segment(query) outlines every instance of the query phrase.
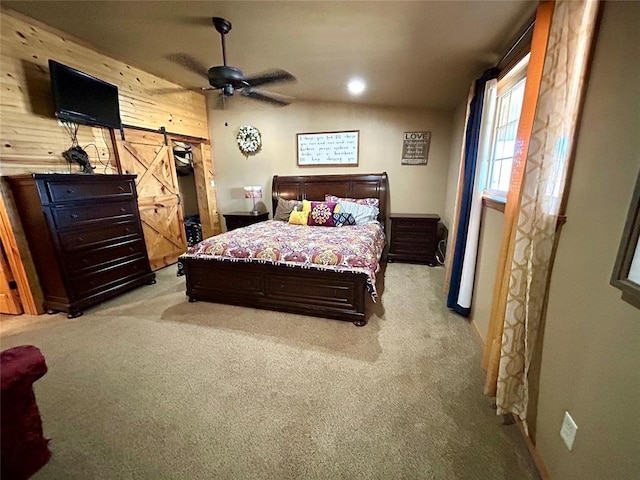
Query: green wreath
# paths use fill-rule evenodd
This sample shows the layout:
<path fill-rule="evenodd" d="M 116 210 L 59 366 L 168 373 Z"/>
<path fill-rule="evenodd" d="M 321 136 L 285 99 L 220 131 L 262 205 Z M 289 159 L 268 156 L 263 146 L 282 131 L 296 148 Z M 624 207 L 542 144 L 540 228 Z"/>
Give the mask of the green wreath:
<path fill-rule="evenodd" d="M 238 131 L 236 138 L 237 143 L 240 150 L 246 157 L 257 154 L 261 150 L 262 144 L 260 131 L 256 127 L 250 126 L 241 126 Z"/>

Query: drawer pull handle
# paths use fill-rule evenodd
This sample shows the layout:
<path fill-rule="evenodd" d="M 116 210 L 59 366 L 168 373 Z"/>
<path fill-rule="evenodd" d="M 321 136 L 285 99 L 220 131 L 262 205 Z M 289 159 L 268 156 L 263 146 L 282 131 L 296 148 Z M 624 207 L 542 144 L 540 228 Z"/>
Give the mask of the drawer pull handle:
<path fill-rule="evenodd" d="M 75 194 L 75 190 L 71 189 L 67 189 L 67 193 L 70 194 Z"/>
<path fill-rule="evenodd" d="M 121 192 L 125 191 L 124 190 L 124 187 L 122 186 L 118 186 L 118 190 Z"/>
<path fill-rule="evenodd" d="M 130 233 L 131 231 L 131 229 L 127 227 L 126 229 L 125 227 L 125 233 Z"/>
<path fill-rule="evenodd" d="M 134 252 L 135 249 L 133 247 L 129 247 L 129 251 L 132 252 Z"/>
<path fill-rule="evenodd" d="M 72 213 L 71 216 L 71 218 L 76 219 L 78 218 L 78 214 L 76 213 Z"/>
<path fill-rule="evenodd" d="M 83 258 L 83 262 L 86 266 L 87 265 L 89 264 L 89 260 L 85 258 L 84 260 Z"/>
<path fill-rule="evenodd" d="M 121 209 L 120 207 L 120 212 L 123 213 L 125 213 L 126 212 L 126 208 L 122 207 Z"/>
<path fill-rule="evenodd" d="M 84 242 L 84 238 L 83 237 L 79 237 L 76 239 L 80 242 Z"/>

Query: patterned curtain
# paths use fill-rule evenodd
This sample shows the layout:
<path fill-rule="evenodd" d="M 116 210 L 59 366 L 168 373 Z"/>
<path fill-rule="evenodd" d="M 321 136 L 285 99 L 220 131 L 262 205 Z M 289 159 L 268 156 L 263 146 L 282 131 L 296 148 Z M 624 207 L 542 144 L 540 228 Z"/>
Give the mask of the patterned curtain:
<path fill-rule="evenodd" d="M 536 109 L 520 192 L 520 199 L 512 242 L 512 255 L 507 263 L 508 284 L 498 371 L 496 399 L 499 414 L 513 413 L 519 416 L 527 429 L 528 408 L 531 396 L 529 375 L 539 338 L 546 308 L 547 290 L 557 237 L 558 218 L 563 213 L 565 188 L 567 184 L 574 145 L 574 136 L 580 111 L 599 5 L 596 0 L 558 0 L 554 7 Z"/>

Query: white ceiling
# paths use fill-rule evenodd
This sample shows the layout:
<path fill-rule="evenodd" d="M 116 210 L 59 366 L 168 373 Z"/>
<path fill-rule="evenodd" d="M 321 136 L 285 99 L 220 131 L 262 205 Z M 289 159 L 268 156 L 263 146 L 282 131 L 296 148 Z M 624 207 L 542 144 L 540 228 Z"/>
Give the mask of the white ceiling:
<path fill-rule="evenodd" d="M 297 77 L 298 83 L 273 87 L 268 90 L 289 94 L 300 99 L 448 109 L 454 108 L 466 94 L 471 80 L 485 68 L 494 65 L 506 51 L 524 24 L 534 13 L 536 1 L 300 1 L 293 2 L 273 1 L 20 1 L 2 0 L 2 5 L 66 32 L 95 46 L 100 51 L 162 77 L 194 89 L 207 85 L 207 80 L 168 59 L 172 54 L 185 53 L 195 58 L 207 67 L 222 64 L 220 37 L 212 26 L 211 16 L 221 16 L 232 22 L 233 28 L 226 37 L 227 63 L 241 68 L 246 76 L 274 68 L 286 69 Z M 353 75 L 366 80 L 367 90 L 355 99 L 347 93 L 346 84 Z"/>

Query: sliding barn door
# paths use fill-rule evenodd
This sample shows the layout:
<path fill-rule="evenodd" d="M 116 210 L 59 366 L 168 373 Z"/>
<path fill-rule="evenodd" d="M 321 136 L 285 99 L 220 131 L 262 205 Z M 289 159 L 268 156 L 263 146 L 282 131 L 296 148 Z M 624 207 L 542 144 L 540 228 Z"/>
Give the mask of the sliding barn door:
<path fill-rule="evenodd" d="M 12 274 L 9 268 L 8 263 L 5 259 L 4 245 L 0 244 L 0 313 L 11 314 L 22 314 L 22 307 L 15 288 L 12 288 L 15 284 Z"/>
<path fill-rule="evenodd" d="M 117 133 L 114 137 L 122 173 L 137 174 L 136 182 L 139 209 L 143 227 L 145 239 L 152 271 L 176 262 L 178 256 L 185 252 L 187 247 L 177 178 L 172 151 L 165 143 L 165 136 L 159 133 L 130 129 L 125 129 L 125 142 Z"/>

